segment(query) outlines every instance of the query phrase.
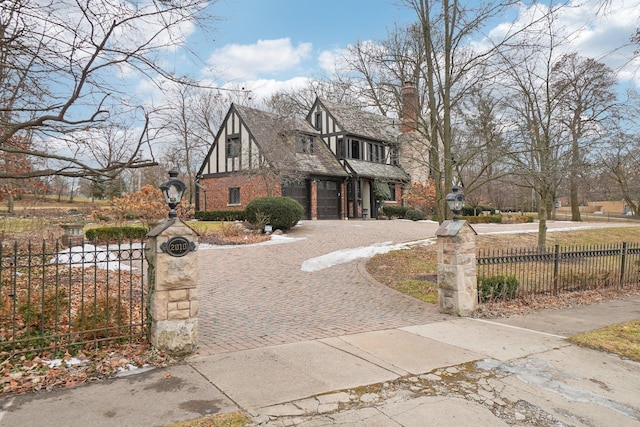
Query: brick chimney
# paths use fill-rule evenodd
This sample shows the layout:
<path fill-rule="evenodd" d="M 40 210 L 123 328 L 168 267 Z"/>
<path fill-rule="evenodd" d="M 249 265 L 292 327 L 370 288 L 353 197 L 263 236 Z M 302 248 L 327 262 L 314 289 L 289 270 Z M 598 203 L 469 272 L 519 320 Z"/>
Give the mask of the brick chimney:
<path fill-rule="evenodd" d="M 403 84 L 401 91 L 401 98 L 402 104 L 401 109 L 401 134 L 405 134 L 417 131 L 418 119 L 418 94 L 416 85 L 412 82 L 408 81 Z"/>

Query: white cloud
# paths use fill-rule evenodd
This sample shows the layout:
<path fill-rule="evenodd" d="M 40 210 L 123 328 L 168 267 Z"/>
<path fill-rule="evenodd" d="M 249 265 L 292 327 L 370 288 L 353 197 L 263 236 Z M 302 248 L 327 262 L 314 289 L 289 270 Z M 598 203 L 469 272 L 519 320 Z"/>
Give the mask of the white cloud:
<path fill-rule="evenodd" d="M 338 70 L 346 69 L 347 64 L 344 57 L 348 55 L 348 51 L 345 49 L 334 49 L 332 50 L 326 50 L 321 53 L 318 58 L 318 64 L 320 69 L 329 73 L 333 73 Z"/>
<path fill-rule="evenodd" d="M 618 72 L 621 80 L 636 79 L 636 85 L 640 86 L 640 77 L 637 72 L 637 63 L 632 62 L 634 47 L 630 43 L 630 38 L 639 26 L 637 11 L 640 7 L 640 0 L 613 0 L 608 7 L 603 6 L 603 2 L 599 0 L 572 0 L 557 10 L 553 21 L 554 29 L 557 33 L 556 41 L 566 37 L 566 42 L 556 50 L 556 56 L 569 52 L 577 52 L 580 56 L 597 59 Z M 522 29 L 528 24 L 542 18 L 548 7 L 539 4 L 526 8 L 520 8 L 517 21 L 513 24 L 507 22 L 496 25 L 489 33 L 489 38 L 495 41 L 501 40 L 506 34 Z M 471 44 L 476 49 L 490 46 L 485 39 Z M 538 22 L 539 31 L 547 31 L 546 20 Z M 532 37 L 529 31 L 525 37 Z"/>
<path fill-rule="evenodd" d="M 293 68 L 309 56 L 312 49 L 312 43 L 301 43 L 297 46 L 293 46 L 289 38 L 283 38 L 272 40 L 258 40 L 255 44 L 245 45 L 234 44 L 228 45 L 214 51 L 211 55 L 208 62 L 217 73 L 221 73 L 227 79 L 254 79 L 265 73 L 272 73 L 284 71 Z"/>

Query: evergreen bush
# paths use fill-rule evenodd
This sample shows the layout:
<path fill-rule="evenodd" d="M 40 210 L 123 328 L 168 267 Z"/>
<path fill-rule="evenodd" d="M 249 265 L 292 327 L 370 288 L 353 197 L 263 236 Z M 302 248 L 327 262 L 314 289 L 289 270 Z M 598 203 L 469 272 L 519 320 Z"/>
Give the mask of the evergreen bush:
<path fill-rule="evenodd" d="M 478 291 L 480 302 L 495 299 L 511 299 L 516 296 L 519 285 L 519 283 L 516 277 L 511 275 L 506 276 L 502 275 L 493 275 L 495 276 L 483 277 L 478 277 Z"/>
<path fill-rule="evenodd" d="M 424 220 L 426 218 L 426 214 L 423 212 L 419 210 L 410 210 L 412 209 L 408 210 L 405 216 L 407 220 L 408 219 L 414 221 Z"/>
<path fill-rule="evenodd" d="M 246 220 L 252 224 L 258 226 L 262 226 L 265 221 L 275 229 L 285 230 L 295 226 L 305 213 L 304 208 L 300 203 L 293 199 L 286 197 L 263 197 L 252 200 L 246 207 L 245 212 Z"/>
<path fill-rule="evenodd" d="M 389 206 L 384 206 L 382 210 L 383 210 L 384 215 L 390 218 L 396 217 L 397 218 L 405 218 L 408 210 L 410 210 L 406 207 L 402 206 L 391 205 Z"/>
<path fill-rule="evenodd" d="M 242 221 L 246 219 L 246 215 L 244 210 L 218 210 L 216 211 L 196 211 L 194 214 L 194 218 L 201 221 Z"/>
<path fill-rule="evenodd" d="M 144 227 L 123 226 L 121 227 L 103 227 L 90 229 L 85 231 L 85 236 L 87 240 L 104 242 L 109 241 L 113 241 L 135 239 L 141 239 L 147 236 L 148 229 Z"/>

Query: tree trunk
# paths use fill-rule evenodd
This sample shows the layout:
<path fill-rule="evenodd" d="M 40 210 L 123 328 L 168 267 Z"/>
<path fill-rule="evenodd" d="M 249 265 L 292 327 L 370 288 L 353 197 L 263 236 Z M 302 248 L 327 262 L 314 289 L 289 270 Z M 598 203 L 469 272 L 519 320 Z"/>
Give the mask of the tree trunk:
<path fill-rule="evenodd" d="M 9 191 L 7 201 L 8 199 L 8 214 L 13 215 L 15 212 L 14 198 L 12 193 L 10 192 Z"/>
<path fill-rule="evenodd" d="M 574 129 L 572 132 L 572 154 L 570 178 L 570 198 L 572 217 L 571 221 L 581 221 L 580 208 L 579 210 L 578 187 L 578 175 L 577 171 L 580 163 L 580 150 L 577 132 L 574 125 Z M 574 122 L 579 121 L 579 117 L 574 119 Z"/>
<path fill-rule="evenodd" d="M 545 196 L 539 198 L 538 201 L 539 226 L 538 237 L 538 249 L 542 250 L 545 249 L 546 243 L 547 223 L 548 215 L 548 211 L 547 209 L 548 205 L 547 201 L 548 197 L 545 193 Z"/>
<path fill-rule="evenodd" d="M 570 199 L 572 216 L 571 219 L 573 221 L 581 221 L 581 216 L 578 195 L 577 177 L 575 177 L 573 171 L 570 180 Z"/>

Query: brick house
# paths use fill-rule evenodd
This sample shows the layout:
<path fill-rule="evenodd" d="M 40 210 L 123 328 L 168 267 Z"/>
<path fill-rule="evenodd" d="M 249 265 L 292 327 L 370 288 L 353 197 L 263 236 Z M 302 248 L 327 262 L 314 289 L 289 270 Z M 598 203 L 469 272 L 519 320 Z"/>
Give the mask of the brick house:
<path fill-rule="evenodd" d="M 290 197 L 300 202 L 304 208 L 308 219 L 377 218 L 381 195 L 386 195 L 385 204 L 401 204 L 403 187 L 410 182 L 410 177 L 400 165 L 399 154 L 400 127 L 396 120 L 317 98 L 305 119 L 281 117 L 264 111 L 232 104 L 197 175 L 196 198 L 196 210 L 217 210 L 244 209 L 253 198 L 270 195 Z"/>

